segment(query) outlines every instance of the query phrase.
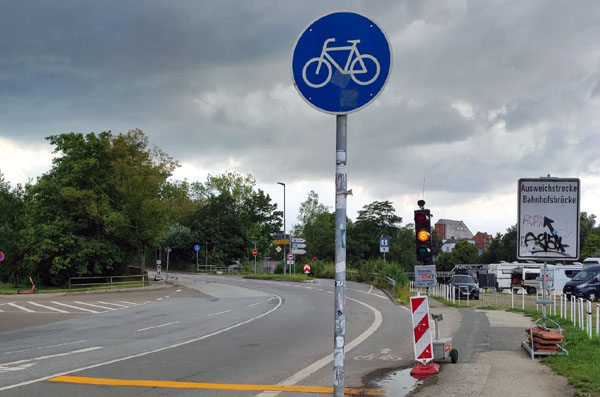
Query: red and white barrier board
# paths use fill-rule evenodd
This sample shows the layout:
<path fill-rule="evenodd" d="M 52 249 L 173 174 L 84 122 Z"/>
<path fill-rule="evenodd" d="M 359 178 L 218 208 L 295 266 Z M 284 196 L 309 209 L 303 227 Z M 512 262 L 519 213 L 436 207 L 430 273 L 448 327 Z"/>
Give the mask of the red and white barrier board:
<path fill-rule="evenodd" d="M 410 298 L 413 330 L 413 338 L 415 354 L 415 359 L 424 364 L 433 360 L 432 338 L 430 330 L 429 311 L 428 296 L 417 296 Z"/>

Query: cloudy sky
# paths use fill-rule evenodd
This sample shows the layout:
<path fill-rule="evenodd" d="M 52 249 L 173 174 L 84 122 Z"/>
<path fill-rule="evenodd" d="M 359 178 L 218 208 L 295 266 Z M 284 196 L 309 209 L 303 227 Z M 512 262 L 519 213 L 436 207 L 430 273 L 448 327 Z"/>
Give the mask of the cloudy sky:
<path fill-rule="evenodd" d="M 313 189 L 324 204 L 334 207 L 335 141 L 335 116 L 308 107 L 293 87 L 290 69 L 293 48 L 299 34 L 315 19 L 336 10 L 355 11 L 371 18 L 386 32 L 393 50 L 393 71 L 386 87 L 374 103 L 348 116 L 348 186 L 355 194 L 348 199 L 348 214 L 353 220 L 361 207 L 376 200 L 391 200 L 404 222 L 411 222 L 417 199 L 424 198 L 436 218 L 463 220 L 472 231 L 503 232 L 517 221 L 517 179 L 548 175 L 581 178 L 581 210 L 600 215 L 600 1 L 470 1 L 460 0 L 370 1 L 204 0 L 182 1 L 41 1 L 3 0 L 0 4 L 0 170 L 11 184 L 23 183 L 46 172 L 51 166 L 52 150 L 43 137 L 68 132 L 124 132 L 140 127 L 152 141 L 182 164 L 174 177 L 198 182 L 227 170 L 254 175 L 259 186 L 283 207 L 283 188 L 275 182 L 286 182 L 287 226 L 294 223 L 299 205 Z"/>

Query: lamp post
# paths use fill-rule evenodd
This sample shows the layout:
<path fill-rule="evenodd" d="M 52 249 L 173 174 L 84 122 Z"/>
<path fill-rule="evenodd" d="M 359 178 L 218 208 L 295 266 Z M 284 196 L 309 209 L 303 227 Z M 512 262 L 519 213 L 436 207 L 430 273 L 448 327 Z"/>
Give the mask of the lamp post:
<path fill-rule="evenodd" d="M 285 236 L 286 232 L 286 222 L 285 218 L 286 208 L 286 197 L 285 190 L 286 192 L 285 186 L 286 188 L 285 183 L 281 182 L 276 183 L 283 186 L 284 198 L 284 203 L 283 218 L 284 224 L 283 233 Z M 285 244 L 284 247 L 284 251 L 283 255 L 284 261 L 284 274 L 286 274 L 287 265 L 286 246 Z"/>

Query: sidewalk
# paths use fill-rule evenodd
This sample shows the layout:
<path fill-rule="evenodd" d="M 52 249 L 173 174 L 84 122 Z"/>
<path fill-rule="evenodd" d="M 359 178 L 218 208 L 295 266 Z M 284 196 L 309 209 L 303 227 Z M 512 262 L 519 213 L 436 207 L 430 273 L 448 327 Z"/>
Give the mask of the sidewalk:
<path fill-rule="evenodd" d="M 458 363 L 452 365 L 450 361 L 441 363 L 441 369 L 439 374 L 428 379 L 410 394 L 420 397 L 436 396 L 503 396 L 516 395 L 539 396 L 574 396 L 574 388 L 569 385 L 565 377 L 554 374 L 550 368 L 540 363 L 538 359 L 532 360 L 527 352 L 521 348 L 520 342 L 525 339 L 525 329 L 531 324 L 531 319 L 523 314 L 498 310 L 485 310 L 459 309 L 446 306 L 430 298 L 430 313 L 443 315 L 443 319 L 440 323 L 440 337 L 453 336 L 454 347 L 459 351 Z"/>

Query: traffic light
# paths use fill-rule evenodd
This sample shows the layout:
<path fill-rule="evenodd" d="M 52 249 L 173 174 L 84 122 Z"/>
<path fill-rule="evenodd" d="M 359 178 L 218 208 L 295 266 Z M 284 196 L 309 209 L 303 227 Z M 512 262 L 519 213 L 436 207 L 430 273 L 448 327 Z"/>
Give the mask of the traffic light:
<path fill-rule="evenodd" d="M 416 252 L 417 260 L 424 263 L 430 263 L 433 259 L 431 232 L 431 215 L 429 209 L 423 209 L 421 205 L 421 209 L 414 211 L 414 215 L 416 239 Z"/>

